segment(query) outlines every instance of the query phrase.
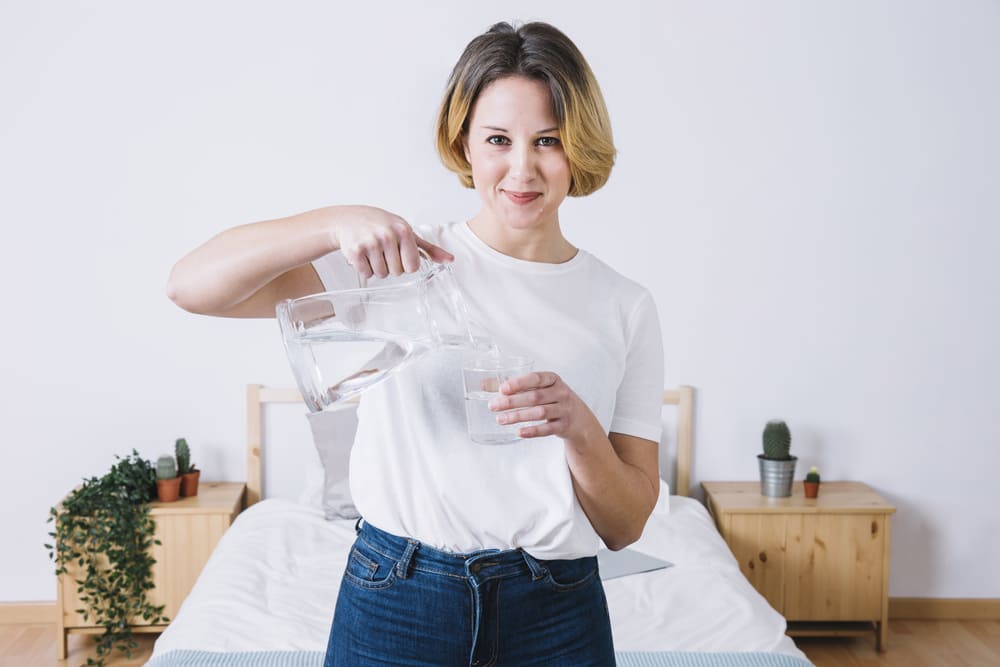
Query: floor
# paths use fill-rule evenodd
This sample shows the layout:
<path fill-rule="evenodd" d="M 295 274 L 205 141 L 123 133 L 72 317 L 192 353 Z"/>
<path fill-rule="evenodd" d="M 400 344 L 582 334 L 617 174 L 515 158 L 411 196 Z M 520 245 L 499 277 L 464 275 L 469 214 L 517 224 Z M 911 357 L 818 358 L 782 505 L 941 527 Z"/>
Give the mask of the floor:
<path fill-rule="evenodd" d="M 818 667 L 1000 667 L 1000 621 L 910 621 L 897 619 L 890 623 L 889 650 L 883 653 L 875 652 L 873 638 L 851 638 L 797 639 L 797 644 Z M 92 638 L 74 635 L 69 638 L 69 659 L 64 662 L 56 660 L 56 630 L 52 624 L 10 624 L 0 626 L 0 667 L 49 667 L 65 665 L 84 665 L 92 650 Z M 110 667 L 140 667 L 150 656 L 155 635 L 138 635 L 139 648 L 130 659 L 117 655 L 105 663 Z"/>
<path fill-rule="evenodd" d="M 905 620 L 896 619 L 889 623 L 888 651 L 880 653 L 875 650 L 874 637 L 828 638 L 796 638 L 796 643 L 818 667 L 1000 667 L 1000 620 L 974 621 Z"/>

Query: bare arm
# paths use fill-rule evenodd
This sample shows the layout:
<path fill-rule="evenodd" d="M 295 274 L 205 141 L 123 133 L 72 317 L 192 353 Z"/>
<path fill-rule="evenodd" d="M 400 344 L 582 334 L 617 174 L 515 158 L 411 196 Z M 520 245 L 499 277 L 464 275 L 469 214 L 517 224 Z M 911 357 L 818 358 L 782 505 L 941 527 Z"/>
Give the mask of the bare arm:
<path fill-rule="evenodd" d="M 590 521 L 609 549 L 618 550 L 638 540 L 658 498 L 659 490 L 658 443 L 616 432 L 606 436 L 598 431 L 601 438 L 591 443 L 567 443 L 567 459 L 573 478 L 576 495 Z"/>
<path fill-rule="evenodd" d="M 418 247 L 423 247 L 437 262 L 454 259 L 449 253 L 416 236 L 405 220 L 383 210 L 365 206 L 332 206 L 278 219 L 238 226 L 222 232 L 181 258 L 171 270 L 166 289 L 167 296 L 180 307 L 194 313 L 234 317 L 273 317 L 276 304 L 281 300 L 323 291 L 323 286 L 310 262 L 333 251 L 342 250 L 353 266 L 365 277 L 395 275 L 419 268 Z"/>
<path fill-rule="evenodd" d="M 609 549 L 619 550 L 638 540 L 658 498 L 659 488 L 658 443 L 648 440 L 618 433 L 606 434 L 593 412 L 566 384 L 557 374 L 550 372 L 536 372 L 504 382 L 500 388 L 502 396 L 493 400 L 489 406 L 496 412 L 520 407 L 516 412 L 499 415 L 507 423 L 546 420 L 541 424 L 520 428 L 520 435 L 526 438 L 553 435 L 562 437 L 576 495 L 589 520 Z"/>

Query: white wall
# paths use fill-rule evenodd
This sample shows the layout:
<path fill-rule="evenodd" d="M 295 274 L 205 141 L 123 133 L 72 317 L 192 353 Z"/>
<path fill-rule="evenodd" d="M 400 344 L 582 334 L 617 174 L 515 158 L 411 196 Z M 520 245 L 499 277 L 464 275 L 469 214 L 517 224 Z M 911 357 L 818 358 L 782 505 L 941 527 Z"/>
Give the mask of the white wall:
<path fill-rule="evenodd" d="M 377 203 L 420 223 L 466 218 L 477 204 L 437 162 L 430 128 L 449 69 L 468 40 L 495 20 L 543 18 L 563 28 L 588 55 L 610 106 L 621 158 L 608 186 L 592 197 L 567 204 L 562 217 L 569 238 L 653 289 L 662 317 L 668 384 L 689 383 L 698 388 L 694 479 L 755 479 L 760 429 L 771 416 L 788 420 L 801 466 L 818 465 L 827 479 L 864 479 L 896 505 L 890 593 L 897 596 L 1000 597 L 998 522 L 992 490 L 1000 464 L 996 377 L 1000 373 L 998 285 L 1000 145 L 1000 5 L 996 2 L 650 2 L 624 0 L 581 11 L 575 2 L 510 1 L 499 11 L 475 3 L 331 2 L 7 3 L 0 7 L 0 210 L 2 214 L 2 447 L 0 601 L 53 600 L 55 579 L 44 549 L 47 509 L 81 478 L 100 474 L 133 447 L 153 459 L 183 434 L 208 479 L 244 478 L 244 384 L 291 384 L 274 321 L 226 321 L 184 314 L 162 295 L 168 269 L 184 252 L 226 227 L 334 203 Z"/>

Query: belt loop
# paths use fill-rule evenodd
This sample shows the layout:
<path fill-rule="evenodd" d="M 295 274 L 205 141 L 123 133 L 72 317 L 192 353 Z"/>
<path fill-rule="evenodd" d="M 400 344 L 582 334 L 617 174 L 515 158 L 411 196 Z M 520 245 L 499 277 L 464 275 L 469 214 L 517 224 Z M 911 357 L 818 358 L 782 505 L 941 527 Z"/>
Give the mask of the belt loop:
<path fill-rule="evenodd" d="M 407 539 L 407 546 L 395 567 L 396 575 L 399 578 L 404 579 L 408 577 L 409 567 L 415 553 L 419 546 L 419 542 L 415 540 Z"/>
<path fill-rule="evenodd" d="M 521 553 L 532 575 L 532 580 L 537 580 L 543 578 L 547 573 L 547 569 L 536 559 L 522 549 Z"/>
<path fill-rule="evenodd" d="M 355 528 L 356 534 L 360 534 L 361 525 L 363 521 L 363 517 L 359 517 L 355 524 Z"/>

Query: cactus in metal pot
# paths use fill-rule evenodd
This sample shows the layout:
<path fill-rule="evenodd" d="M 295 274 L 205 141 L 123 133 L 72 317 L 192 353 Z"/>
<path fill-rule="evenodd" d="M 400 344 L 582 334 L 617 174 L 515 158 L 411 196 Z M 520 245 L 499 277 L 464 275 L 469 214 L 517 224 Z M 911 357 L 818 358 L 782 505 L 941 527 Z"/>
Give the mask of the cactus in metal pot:
<path fill-rule="evenodd" d="M 156 466 L 156 475 L 158 480 L 162 480 L 171 479 L 177 477 L 177 467 L 174 457 L 169 455 L 163 455 L 158 458 Z"/>
<path fill-rule="evenodd" d="M 175 443 L 175 452 L 178 474 L 183 475 L 195 471 L 197 467 L 190 461 L 190 450 L 185 438 L 178 438 Z"/>
<path fill-rule="evenodd" d="M 771 420 L 766 425 L 762 434 L 764 458 L 771 460 L 789 460 L 791 439 L 790 432 L 785 422 L 780 420 Z"/>

